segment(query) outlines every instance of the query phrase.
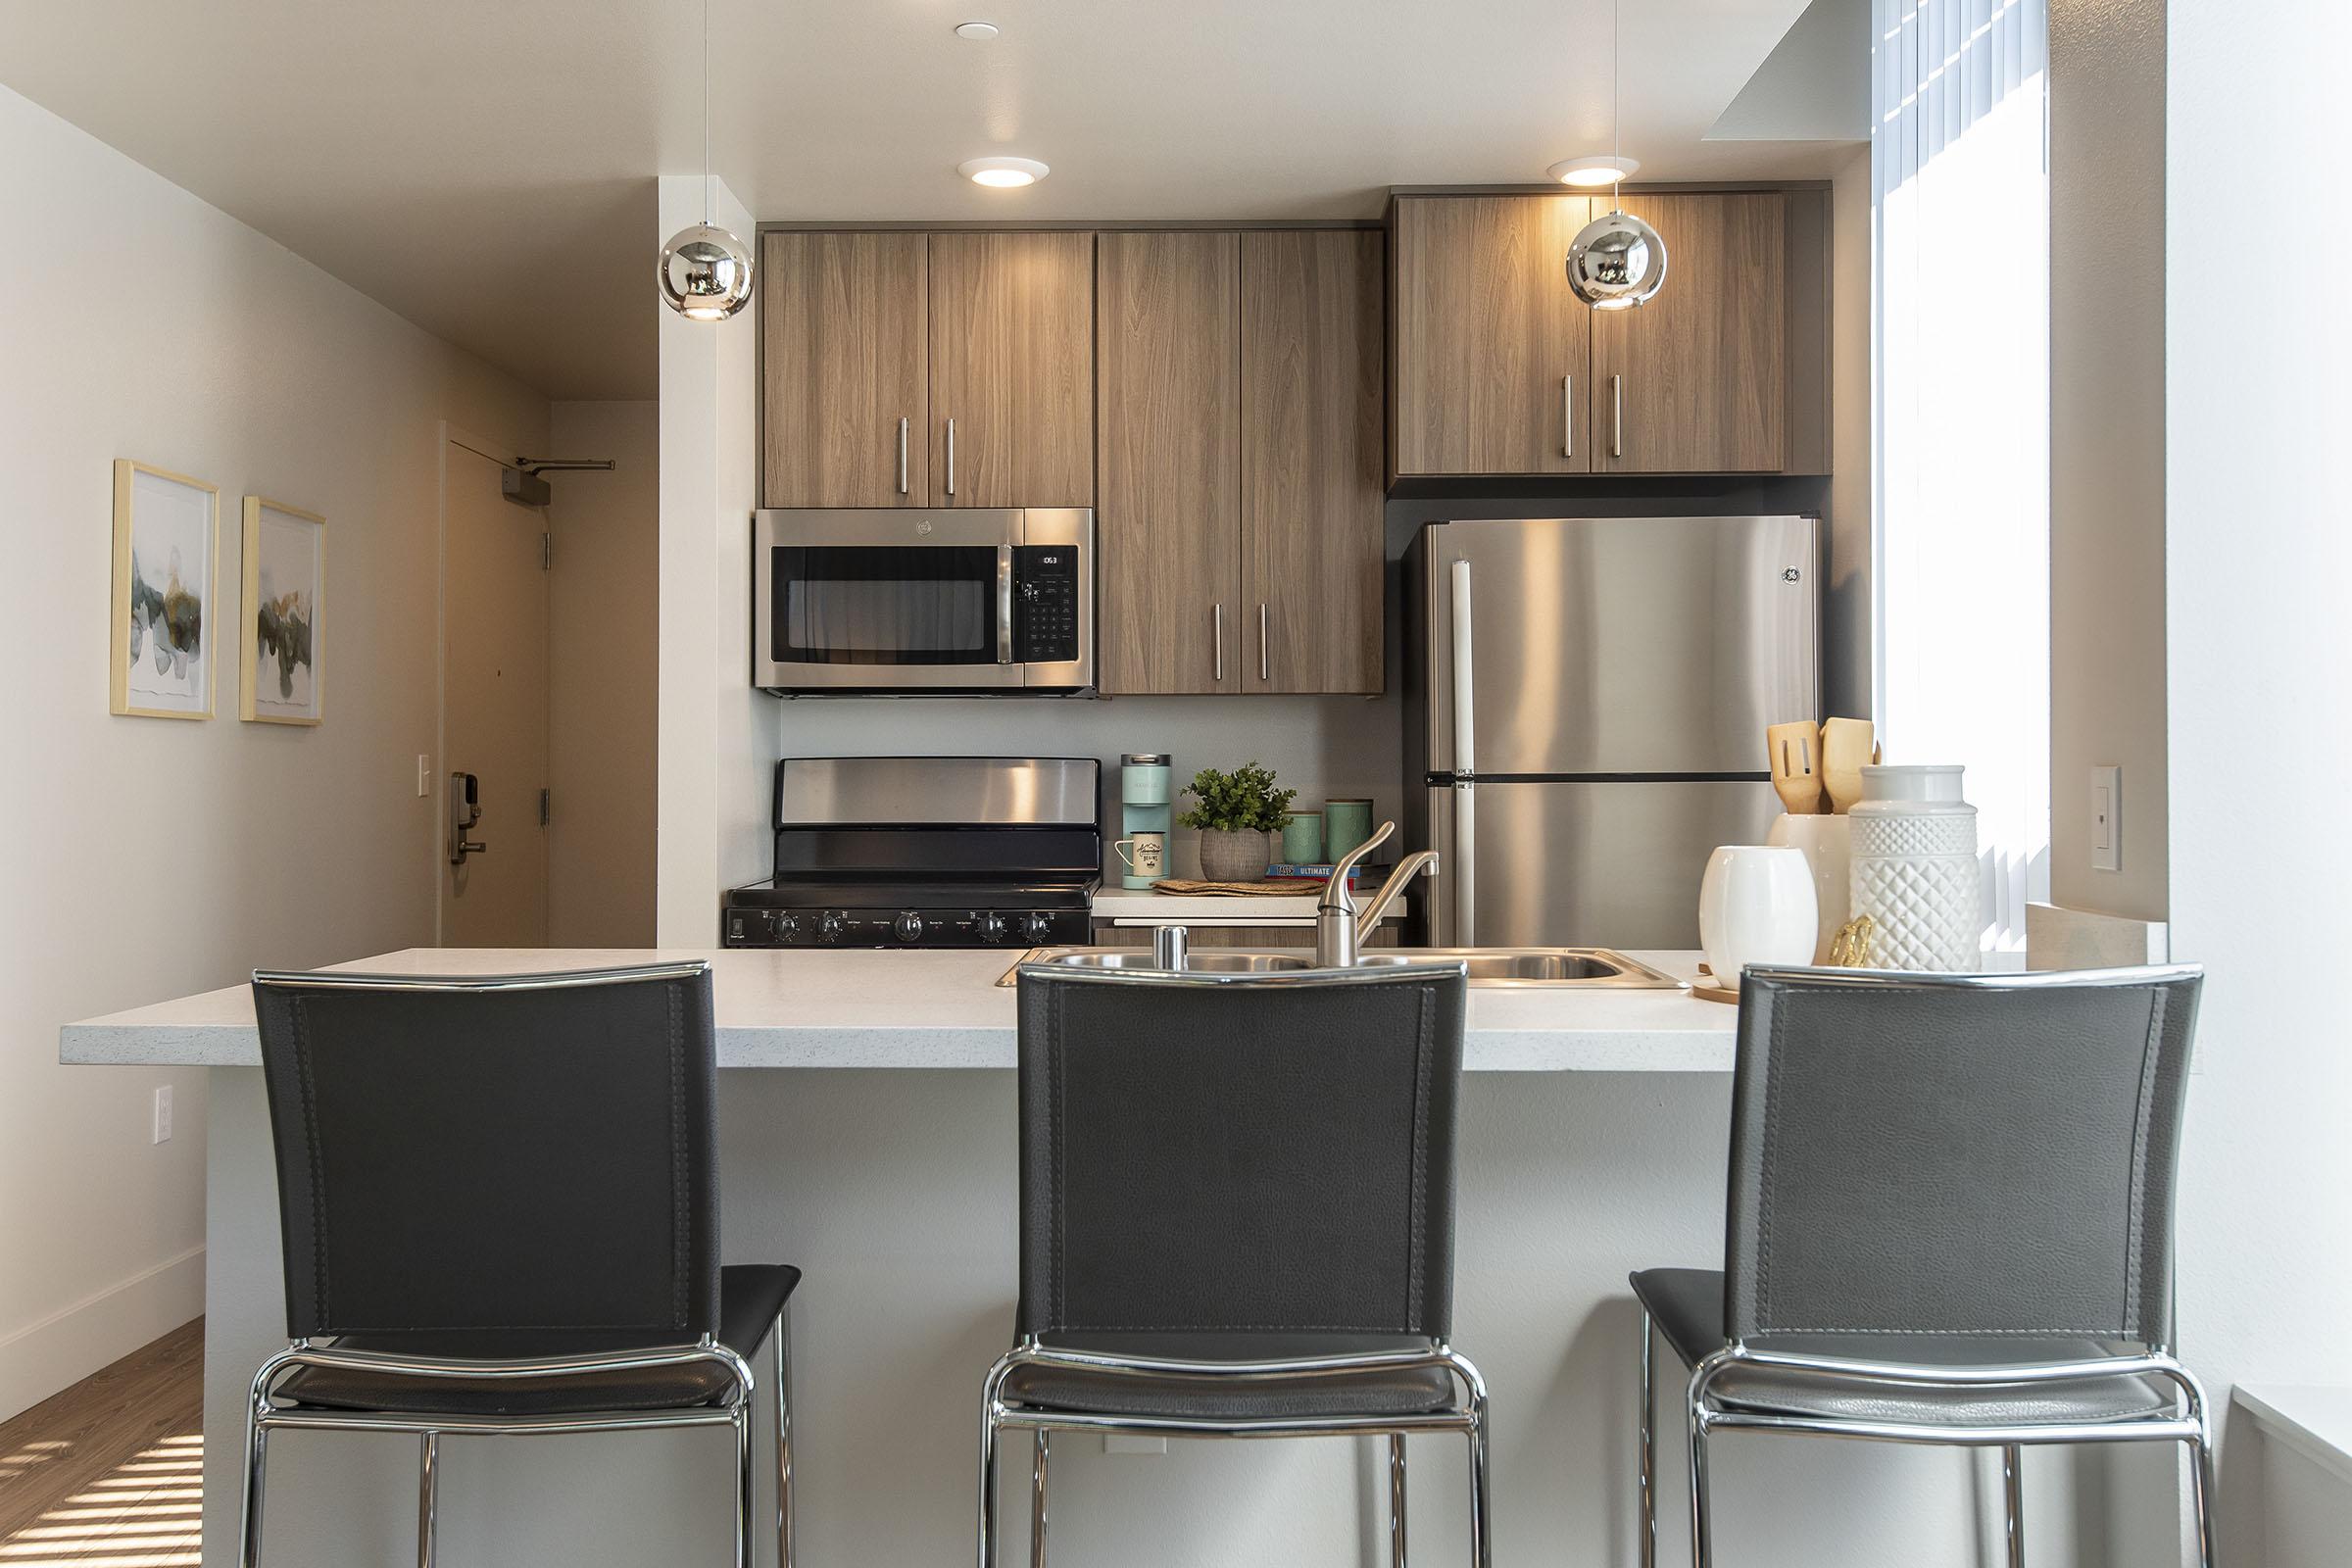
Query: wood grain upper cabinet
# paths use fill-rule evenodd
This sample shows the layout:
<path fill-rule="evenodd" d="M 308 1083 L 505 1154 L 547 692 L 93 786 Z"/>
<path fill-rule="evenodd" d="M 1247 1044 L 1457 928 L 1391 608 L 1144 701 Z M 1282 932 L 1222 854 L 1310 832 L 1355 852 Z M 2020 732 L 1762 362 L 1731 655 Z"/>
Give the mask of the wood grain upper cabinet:
<path fill-rule="evenodd" d="M 936 497 L 941 505 L 979 507 L 1088 507 L 1094 505 L 1094 234 L 1087 232 L 957 232 L 928 236 L 930 405 Z"/>
<path fill-rule="evenodd" d="M 1775 472 L 1788 466 L 1786 350 L 1786 197 L 1779 191 L 1628 196 L 1622 207 L 1653 224 L 1666 244 L 1670 261 L 1663 289 L 1647 304 L 1631 310 L 1592 313 L 1592 408 L 1598 472 Z"/>
<path fill-rule="evenodd" d="M 1379 693 L 1383 687 L 1383 235 L 1368 230 L 1250 231 L 1241 237 L 1241 510 L 1242 690 L 1274 693 Z"/>
<path fill-rule="evenodd" d="M 771 232 L 763 236 L 761 264 L 764 405 L 763 504 L 772 507 L 876 507 L 931 505 L 924 237 L 922 233 Z"/>
<path fill-rule="evenodd" d="M 1592 467 L 1587 416 L 1591 312 L 1568 291 L 1563 267 L 1568 246 L 1592 214 L 1589 197 L 1563 196 L 1404 196 L 1396 202 L 1392 318 L 1395 336 L 1394 459 L 1397 475 L 1582 473 Z"/>
<path fill-rule="evenodd" d="M 1105 231 L 1099 236 L 1097 310 L 1100 502 L 1098 510 L 1101 691 L 1121 694 L 1213 693 L 1242 690 L 1239 563 L 1241 431 L 1240 240 L 1233 232 Z"/>

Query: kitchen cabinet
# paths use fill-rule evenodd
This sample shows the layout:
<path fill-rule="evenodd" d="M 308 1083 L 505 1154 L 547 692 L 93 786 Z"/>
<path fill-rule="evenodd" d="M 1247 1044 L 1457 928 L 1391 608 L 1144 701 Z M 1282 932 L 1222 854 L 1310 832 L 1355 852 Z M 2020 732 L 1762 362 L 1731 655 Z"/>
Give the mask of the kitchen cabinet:
<path fill-rule="evenodd" d="M 769 232 L 762 237 L 761 266 L 764 382 L 764 504 L 771 507 L 877 507 L 932 505 L 926 327 L 926 236 L 919 232 Z"/>
<path fill-rule="evenodd" d="M 1597 312 L 1578 302 L 1567 286 L 1563 260 L 1578 227 L 1611 208 L 1606 196 L 1400 194 L 1393 204 L 1391 479 L 1475 475 L 1818 473 L 1829 471 L 1829 201 L 1824 189 L 1688 191 L 1626 195 L 1621 206 L 1656 225 L 1670 251 L 1665 288 L 1644 307 Z"/>
<path fill-rule="evenodd" d="M 1400 196 L 1394 212 L 1394 460 L 1397 475 L 1585 473 L 1592 468 L 1588 414 L 1592 312 L 1569 292 L 1563 268 L 1567 249 L 1593 210 L 1587 196 Z"/>
<path fill-rule="evenodd" d="M 1108 694 L 1376 693 L 1382 689 L 1382 239 L 1376 231 L 1107 232 L 1101 235 L 1097 299 L 1102 690 Z"/>
<path fill-rule="evenodd" d="M 1784 198 L 1777 192 L 1629 196 L 1622 209 L 1650 222 L 1668 242 L 1669 270 L 1665 286 L 1650 303 L 1636 309 L 1592 313 L 1592 391 L 1596 471 L 1632 473 L 1775 472 L 1786 467 L 1784 356 Z"/>
<path fill-rule="evenodd" d="M 1247 651 L 1242 661 L 1242 690 L 1271 693 L 1379 693 L 1383 686 L 1383 238 L 1362 230 L 1250 231 L 1241 236 L 1241 599 Z"/>
<path fill-rule="evenodd" d="M 778 507 L 1089 507 L 1093 505 L 1093 234 L 1085 232 L 770 232 L 762 236 L 763 403 L 763 505 Z"/>
<path fill-rule="evenodd" d="M 1240 690 L 1241 245 L 1236 233 L 1118 231 L 1100 235 L 1097 287 L 1099 448 L 1101 498 L 1098 519 L 1101 689 L 1111 693 L 1199 694 Z"/>
<path fill-rule="evenodd" d="M 972 507 L 1090 507 L 1094 505 L 1094 233 L 1079 231 L 959 231 L 931 234 L 928 241 L 928 326 L 936 505 Z"/>

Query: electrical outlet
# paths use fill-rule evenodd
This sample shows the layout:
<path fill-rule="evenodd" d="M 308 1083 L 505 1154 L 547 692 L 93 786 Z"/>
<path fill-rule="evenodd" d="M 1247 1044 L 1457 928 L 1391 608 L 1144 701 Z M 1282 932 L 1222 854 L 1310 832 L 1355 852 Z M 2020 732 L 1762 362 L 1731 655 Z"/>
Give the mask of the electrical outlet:
<path fill-rule="evenodd" d="M 416 778 L 415 791 L 417 798 L 426 798 L 430 791 L 430 758 L 424 754 L 418 754 L 416 758 Z"/>
<path fill-rule="evenodd" d="M 2121 766 L 2107 765 L 2092 768 L 2090 807 L 2090 863 L 2093 870 L 2120 871 L 2121 846 Z"/>
<path fill-rule="evenodd" d="M 152 1105 L 151 1144 L 160 1145 L 171 1140 L 172 1136 L 173 1102 L 172 1086 L 164 1085 L 154 1091 Z"/>

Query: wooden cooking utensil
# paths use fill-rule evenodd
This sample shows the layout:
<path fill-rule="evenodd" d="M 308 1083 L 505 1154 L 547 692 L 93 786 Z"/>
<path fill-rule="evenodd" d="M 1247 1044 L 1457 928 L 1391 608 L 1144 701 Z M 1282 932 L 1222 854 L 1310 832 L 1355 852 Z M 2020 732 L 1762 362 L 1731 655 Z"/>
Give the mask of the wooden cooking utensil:
<path fill-rule="evenodd" d="M 1862 767 L 1877 760 L 1875 728 L 1871 720 L 1833 717 L 1824 723 L 1822 735 L 1822 777 L 1836 814 L 1845 814 L 1862 797 Z"/>
<path fill-rule="evenodd" d="M 1767 731 L 1769 761 L 1773 782 L 1789 815 L 1819 814 L 1824 810 L 1821 777 L 1821 739 L 1819 727 L 1809 720 L 1769 725 Z"/>

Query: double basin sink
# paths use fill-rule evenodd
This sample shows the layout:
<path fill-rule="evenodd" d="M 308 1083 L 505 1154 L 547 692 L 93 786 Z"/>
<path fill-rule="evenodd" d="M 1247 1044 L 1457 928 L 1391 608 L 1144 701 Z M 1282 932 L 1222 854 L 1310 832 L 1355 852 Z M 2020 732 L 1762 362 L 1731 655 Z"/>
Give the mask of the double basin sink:
<path fill-rule="evenodd" d="M 1370 968 L 1425 962 L 1461 962 L 1467 967 L 1470 986 L 1489 988 L 1676 989 L 1682 984 L 1675 978 L 1619 952 L 1591 948 L 1503 948 L 1415 949 L 1383 948 L 1363 952 L 1356 966 Z M 1002 987 L 1014 986 L 1020 966 L 1035 963 L 1085 969 L 1152 970 L 1157 967 L 1150 948 L 1041 947 L 1029 950 L 997 983 Z M 1186 954 L 1185 970 L 1208 973 L 1267 973 L 1315 968 L 1312 953 L 1293 950 L 1196 949 Z"/>

